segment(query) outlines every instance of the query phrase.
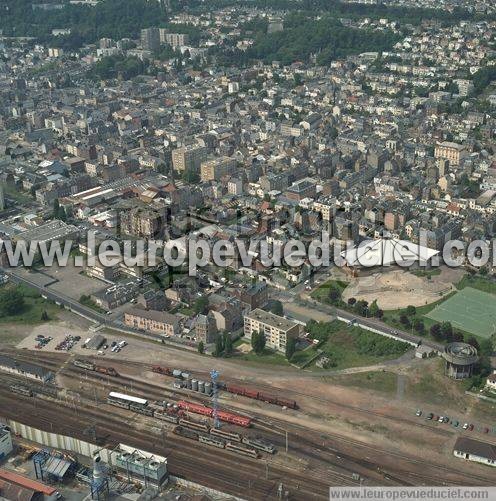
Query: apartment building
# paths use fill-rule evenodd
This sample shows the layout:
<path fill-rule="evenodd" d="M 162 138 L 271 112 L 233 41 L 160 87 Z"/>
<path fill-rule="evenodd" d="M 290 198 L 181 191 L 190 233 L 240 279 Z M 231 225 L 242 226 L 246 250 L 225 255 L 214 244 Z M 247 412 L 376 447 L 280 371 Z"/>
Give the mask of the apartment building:
<path fill-rule="evenodd" d="M 251 340 L 252 334 L 260 331 L 264 333 L 266 340 L 266 346 L 281 352 L 285 352 L 287 340 L 292 337 L 297 338 L 301 329 L 298 324 L 290 320 L 267 311 L 257 308 L 244 317 L 244 334 L 246 338 Z"/>
<path fill-rule="evenodd" d="M 201 165 L 206 159 L 207 151 L 205 147 L 196 144 L 181 147 L 174 150 L 173 149 L 172 156 L 173 169 L 179 172 L 190 171 L 194 171 L 199 172 Z"/>
<path fill-rule="evenodd" d="M 201 177 L 202 181 L 211 181 L 213 180 L 218 181 L 224 176 L 228 174 L 232 174 L 236 167 L 236 162 L 234 159 L 224 156 L 223 157 L 217 158 L 211 160 L 205 161 L 201 163 Z"/>
<path fill-rule="evenodd" d="M 180 332 L 180 326 L 178 317 L 167 312 L 162 311 L 146 310 L 138 308 L 131 308 L 125 312 L 124 319 L 125 323 L 127 326 L 155 333 L 168 337 L 178 335 Z"/>
<path fill-rule="evenodd" d="M 435 159 L 441 158 L 449 161 L 450 165 L 458 166 L 463 158 L 464 158 L 469 154 L 464 146 L 456 143 L 450 142 L 443 142 L 441 143 L 437 143 L 435 149 Z"/>

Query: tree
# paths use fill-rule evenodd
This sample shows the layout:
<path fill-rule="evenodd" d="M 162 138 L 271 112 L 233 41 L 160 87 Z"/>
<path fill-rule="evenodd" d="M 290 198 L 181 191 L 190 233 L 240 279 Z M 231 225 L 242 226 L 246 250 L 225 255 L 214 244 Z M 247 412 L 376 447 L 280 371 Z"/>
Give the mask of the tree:
<path fill-rule="evenodd" d="M 401 314 L 400 317 L 400 321 L 402 325 L 406 327 L 410 327 L 411 325 L 410 321 L 407 315 L 405 314 Z"/>
<path fill-rule="evenodd" d="M 377 304 L 377 300 L 375 300 L 370 304 L 369 311 L 370 315 L 374 317 L 376 317 L 379 310 L 379 308 Z"/>
<path fill-rule="evenodd" d="M 8 288 L 1 291 L 0 294 L 0 316 L 10 316 L 15 315 L 19 313 L 23 310 L 24 304 L 24 298 L 22 294 L 19 290 L 15 289 Z"/>
<path fill-rule="evenodd" d="M 442 340 L 443 336 L 442 335 L 441 329 L 441 325 L 438 323 L 431 325 L 430 332 L 431 336 L 436 340 Z"/>
<path fill-rule="evenodd" d="M 452 326 L 450 322 L 443 322 L 440 327 L 441 331 L 442 337 L 446 339 L 451 338 L 453 334 L 453 330 Z"/>
<path fill-rule="evenodd" d="M 224 344 L 224 340 L 222 335 L 218 335 L 216 339 L 215 344 L 214 356 L 218 357 L 222 356 L 225 347 Z"/>
<path fill-rule="evenodd" d="M 283 306 L 280 300 L 271 300 L 268 307 L 268 310 L 277 315 L 282 316 L 283 314 Z"/>
<path fill-rule="evenodd" d="M 208 305 L 208 299 L 206 296 L 202 296 L 197 299 L 194 304 L 194 309 L 195 313 L 199 314 L 203 314 L 206 312 Z"/>
<path fill-rule="evenodd" d="M 58 199 L 55 199 L 53 203 L 53 218 L 58 220 L 60 208 L 60 204 Z"/>
<path fill-rule="evenodd" d="M 354 309 L 356 313 L 362 316 L 366 316 L 368 312 L 368 302 L 364 300 L 360 300 L 355 303 L 354 308 Z"/>
<path fill-rule="evenodd" d="M 351 296 L 348 300 L 348 305 L 350 306 L 354 306 L 357 301 L 356 298 L 352 297 Z"/>
<path fill-rule="evenodd" d="M 229 356 L 232 354 L 233 350 L 233 343 L 230 334 L 226 333 L 224 337 L 224 356 Z"/>
<path fill-rule="evenodd" d="M 471 336 L 466 342 L 475 348 L 476 348 L 478 352 L 480 351 L 480 347 L 479 343 L 475 337 L 473 336 Z"/>
<path fill-rule="evenodd" d="M 337 304 L 341 299 L 341 293 L 340 289 L 332 285 L 329 289 L 328 295 L 329 299 L 332 304 Z"/>
<path fill-rule="evenodd" d="M 190 169 L 188 169 L 183 172 L 182 179 L 187 183 L 191 184 L 195 184 L 199 182 L 200 178 L 199 174 L 195 171 Z"/>
<path fill-rule="evenodd" d="M 43 321 L 47 321 L 49 320 L 49 316 L 46 310 L 43 310 L 41 314 L 41 320 Z"/>
<path fill-rule="evenodd" d="M 420 334 L 424 334 L 425 332 L 425 328 L 423 320 L 417 319 L 414 321 L 414 327 L 417 333 L 418 332 Z"/>
<path fill-rule="evenodd" d="M 411 305 L 408 305 L 406 309 L 406 315 L 410 316 L 414 316 L 416 314 L 416 310 L 415 306 Z"/>
<path fill-rule="evenodd" d="M 198 345 L 198 353 L 203 354 L 204 354 L 205 348 L 203 341 L 200 341 Z"/>
<path fill-rule="evenodd" d="M 290 361 L 294 354 L 296 350 L 296 338 L 291 337 L 287 340 L 285 353 L 287 361 Z"/>
<path fill-rule="evenodd" d="M 263 331 L 259 331 L 252 334 L 251 343 L 253 351 L 255 351 L 256 354 L 260 354 L 264 352 L 266 342 L 265 335 Z"/>

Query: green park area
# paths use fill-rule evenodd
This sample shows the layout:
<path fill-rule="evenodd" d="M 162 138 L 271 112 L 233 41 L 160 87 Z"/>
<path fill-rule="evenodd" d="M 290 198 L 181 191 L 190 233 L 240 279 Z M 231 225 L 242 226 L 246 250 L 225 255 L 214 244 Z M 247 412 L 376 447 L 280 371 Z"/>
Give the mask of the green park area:
<path fill-rule="evenodd" d="M 425 316 L 438 322 L 450 322 L 456 328 L 484 338 L 489 338 L 496 332 L 496 298 L 490 294 L 470 287 L 466 287 L 439 304 Z"/>
<path fill-rule="evenodd" d="M 372 365 L 388 360 L 397 358 L 406 352 L 411 347 L 406 343 L 400 342 L 374 333 L 355 326 L 349 326 L 344 322 L 335 320 L 331 322 L 309 322 L 307 329 L 310 338 L 318 340 L 319 344 L 304 351 L 295 353 L 292 362 L 299 364 L 307 358 L 312 358 L 304 353 L 308 352 L 315 354 L 318 350 L 330 360 L 325 368 L 337 370 L 353 367 Z"/>
<path fill-rule="evenodd" d="M 35 324 L 56 318 L 59 307 L 52 302 L 45 300 L 35 289 L 22 285 L 7 284 L 0 287 L 0 323 Z"/>

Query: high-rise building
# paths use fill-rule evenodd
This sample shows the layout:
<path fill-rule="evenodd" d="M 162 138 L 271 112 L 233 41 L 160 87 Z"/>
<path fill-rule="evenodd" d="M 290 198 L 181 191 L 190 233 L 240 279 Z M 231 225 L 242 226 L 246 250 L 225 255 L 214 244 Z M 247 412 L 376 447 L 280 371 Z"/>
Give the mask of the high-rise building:
<path fill-rule="evenodd" d="M 172 161 L 174 170 L 181 172 L 186 171 L 193 171 L 199 173 L 200 169 L 201 163 L 206 160 L 206 148 L 202 146 L 195 144 L 175 149 L 172 153 Z"/>
<path fill-rule="evenodd" d="M 157 51 L 160 47 L 160 32 L 158 28 L 147 28 L 141 30 L 141 44 L 143 49 L 151 51 Z"/>

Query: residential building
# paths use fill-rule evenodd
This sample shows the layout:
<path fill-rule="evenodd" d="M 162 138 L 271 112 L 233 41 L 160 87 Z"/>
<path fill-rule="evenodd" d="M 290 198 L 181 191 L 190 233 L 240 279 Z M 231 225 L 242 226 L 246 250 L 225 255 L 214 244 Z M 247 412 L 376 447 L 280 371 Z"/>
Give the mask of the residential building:
<path fill-rule="evenodd" d="M 158 28 L 151 27 L 153 28 L 147 28 L 141 30 L 141 44 L 143 49 L 148 50 L 153 52 L 158 50 L 160 47 L 160 33 Z"/>
<path fill-rule="evenodd" d="M 174 170 L 181 172 L 187 171 L 200 172 L 201 163 L 206 160 L 207 151 L 205 147 L 195 144 L 193 145 L 183 146 L 172 151 L 172 161 Z"/>
<path fill-rule="evenodd" d="M 258 308 L 244 316 L 244 334 L 246 339 L 251 340 L 252 334 L 258 332 L 263 332 L 266 339 L 266 346 L 277 351 L 285 352 L 287 340 L 290 338 L 298 338 L 300 330 L 300 325 L 286 318 Z"/>
<path fill-rule="evenodd" d="M 147 310 L 136 307 L 132 307 L 125 312 L 124 317 L 124 321 L 127 326 L 159 334 L 165 337 L 175 336 L 180 333 L 180 324 L 179 319 L 176 315 L 163 311 Z"/>

